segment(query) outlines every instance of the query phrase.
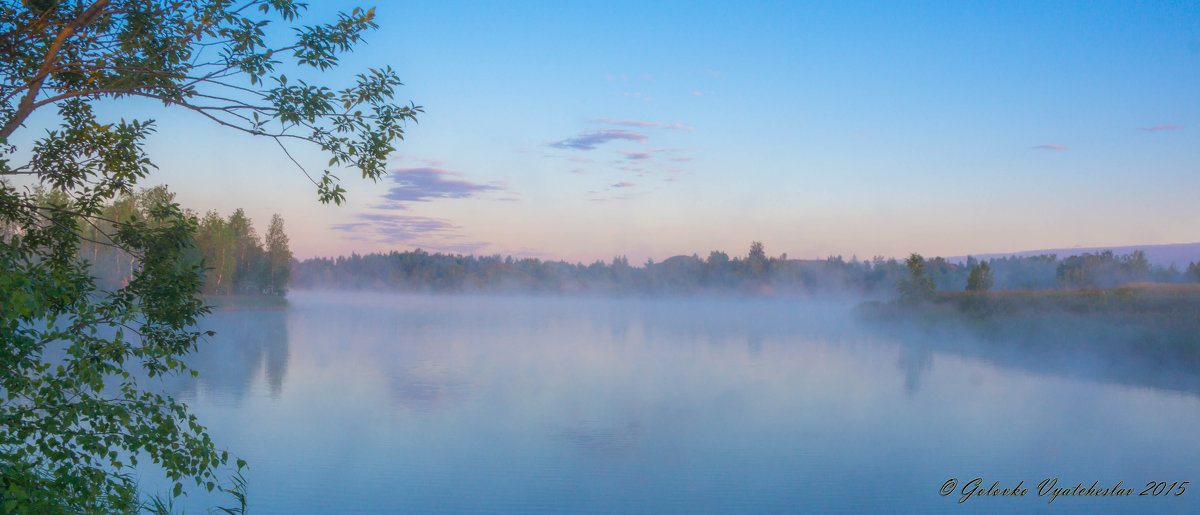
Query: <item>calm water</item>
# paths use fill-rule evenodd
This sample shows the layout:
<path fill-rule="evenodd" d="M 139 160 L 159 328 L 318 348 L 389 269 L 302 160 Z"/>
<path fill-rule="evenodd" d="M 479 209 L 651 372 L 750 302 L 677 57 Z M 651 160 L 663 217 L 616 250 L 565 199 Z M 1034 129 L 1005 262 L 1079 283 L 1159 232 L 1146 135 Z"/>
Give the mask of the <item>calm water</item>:
<path fill-rule="evenodd" d="M 1186 373 L 1106 364 L 1026 351 L 996 350 L 968 341 L 939 341 L 920 336 L 873 333 L 857 328 L 849 301 L 528 299 L 295 293 L 287 310 L 219 312 L 208 323 L 222 334 L 195 358 L 201 379 L 168 386 L 192 406 L 218 443 L 251 463 L 247 475 L 252 513 L 575 512 L 703 513 L 844 511 L 991 512 L 1200 512 L 1200 483 L 1178 497 L 1137 497 L 1148 481 L 1199 481 L 1200 381 Z M 1058 478 L 1058 486 L 1111 487 L 1119 481 L 1136 492 L 1129 498 L 1039 497 L 1037 487 L 1044 478 Z M 1023 480 L 1026 497 L 959 500 L 962 486 L 977 476 L 1008 488 Z M 953 495 L 942 497 L 937 492 L 952 477 L 961 482 Z M 214 500 L 194 493 L 195 506 Z M 141 479 L 152 491 L 154 478 Z"/>

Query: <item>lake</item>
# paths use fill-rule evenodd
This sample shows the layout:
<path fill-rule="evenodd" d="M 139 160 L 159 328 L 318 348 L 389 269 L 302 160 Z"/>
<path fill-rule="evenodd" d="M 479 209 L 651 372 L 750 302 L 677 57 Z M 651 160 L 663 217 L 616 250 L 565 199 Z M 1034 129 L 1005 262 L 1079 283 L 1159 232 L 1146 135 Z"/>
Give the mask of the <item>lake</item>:
<path fill-rule="evenodd" d="M 204 323 L 220 333 L 191 360 L 200 378 L 175 380 L 167 387 L 192 407 L 219 446 L 246 460 L 251 513 L 600 512 L 604 513 L 891 512 L 1131 512 L 1192 513 L 1200 511 L 1200 485 L 1189 483 L 1182 495 L 1139 496 L 1149 483 L 1194 481 L 1200 457 L 1200 383 L 1194 374 L 1146 366 L 1119 367 L 1027 349 L 991 348 L 987 343 L 867 330 L 856 321 L 853 300 L 519 298 L 298 292 L 286 309 L 219 311 Z M 960 498 L 975 477 L 986 489 L 1027 488 L 1025 496 Z M 1053 490 L 1095 488 L 1133 488 L 1133 496 L 1060 496 L 1049 502 Z M 192 493 L 187 508 L 229 502 L 229 498 Z M 161 482 L 143 471 L 142 488 L 152 492 Z M 1038 483 L 1056 480 L 1041 496 Z"/>

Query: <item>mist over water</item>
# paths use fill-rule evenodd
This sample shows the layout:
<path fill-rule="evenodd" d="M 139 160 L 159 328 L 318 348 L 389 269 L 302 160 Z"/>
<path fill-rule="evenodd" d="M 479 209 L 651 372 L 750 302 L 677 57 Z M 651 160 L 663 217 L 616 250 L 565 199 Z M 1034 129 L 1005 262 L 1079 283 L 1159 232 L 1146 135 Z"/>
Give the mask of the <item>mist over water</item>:
<path fill-rule="evenodd" d="M 834 511 L 999 512 L 1196 512 L 1200 484 L 1180 497 L 1137 497 L 1148 481 L 1192 481 L 1200 448 L 1193 436 L 1200 423 L 1200 392 L 1191 373 L 1148 365 L 1117 367 L 1095 361 L 1063 359 L 1060 348 L 997 346 L 957 333 L 896 332 L 865 327 L 855 315 L 854 299 L 629 299 L 426 296 L 349 293 L 295 293 L 287 309 L 219 311 L 204 322 L 219 335 L 193 358 L 201 377 L 168 385 L 190 404 L 218 444 L 248 461 L 250 508 L 256 513 L 337 512 L 646 512 L 701 513 Z M 943 498 L 937 491 L 951 477 L 965 484 L 975 477 L 1030 489 L 1024 498 L 974 498 L 958 505 L 959 492 Z M 1136 494 L 1127 498 L 1038 497 L 1037 483 L 1059 477 L 1059 486 L 1123 483 Z M 196 506 L 227 503 L 223 497 L 190 494 Z"/>

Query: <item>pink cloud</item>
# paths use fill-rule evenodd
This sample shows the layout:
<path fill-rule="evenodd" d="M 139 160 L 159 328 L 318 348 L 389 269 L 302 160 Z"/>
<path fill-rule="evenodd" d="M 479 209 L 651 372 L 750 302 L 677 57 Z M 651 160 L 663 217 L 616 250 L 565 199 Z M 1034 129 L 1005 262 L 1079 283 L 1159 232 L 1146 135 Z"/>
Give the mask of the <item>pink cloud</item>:
<path fill-rule="evenodd" d="M 628 119 L 620 120 L 609 118 L 597 118 L 596 121 L 607 124 L 640 127 L 659 127 L 664 125 L 660 123 Z"/>
<path fill-rule="evenodd" d="M 668 159 L 671 161 L 678 162 L 687 162 L 692 161 L 695 159 L 692 157 L 673 157 Z"/>
<path fill-rule="evenodd" d="M 703 92 L 699 91 L 693 91 L 692 90 L 691 95 L 696 96 L 703 96 L 704 94 Z"/>
<path fill-rule="evenodd" d="M 624 150 L 619 150 L 620 153 L 626 156 L 626 159 L 633 160 L 641 160 L 648 159 L 651 157 L 649 153 Z"/>
<path fill-rule="evenodd" d="M 1141 127 L 1140 130 L 1145 131 L 1153 131 L 1176 130 L 1183 129 L 1184 126 L 1172 124 L 1167 124 L 1165 125 L 1159 125 L 1148 127 Z"/>
<path fill-rule="evenodd" d="M 435 159 L 423 158 L 408 154 L 394 154 L 389 159 L 389 161 L 396 162 L 414 162 L 423 164 L 427 167 L 432 168 L 441 168 L 443 164 L 442 161 Z"/>
<path fill-rule="evenodd" d="M 1068 150 L 1068 147 L 1059 145 L 1048 144 L 1044 145 L 1037 145 L 1030 148 L 1036 149 L 1051 150 Z"/>
<path fill-rule="evenodd" d="M 636 185 L 635 183 L 624 181 L 620 182 L 612 185 L 611 187 L 616 188 L 623 188 L 632 187 Z"/>
<path fill-rule="evenodd" d="M 664 123 L 630 119 L 616 119 L 603 117 L 595 119 L 595 121 L 607 124 L 633 127 L 648 128 L 661 128 L 673 130 L 693 130 L 693 127 L 688 126 L 678 123 L 663 124 Z"/>

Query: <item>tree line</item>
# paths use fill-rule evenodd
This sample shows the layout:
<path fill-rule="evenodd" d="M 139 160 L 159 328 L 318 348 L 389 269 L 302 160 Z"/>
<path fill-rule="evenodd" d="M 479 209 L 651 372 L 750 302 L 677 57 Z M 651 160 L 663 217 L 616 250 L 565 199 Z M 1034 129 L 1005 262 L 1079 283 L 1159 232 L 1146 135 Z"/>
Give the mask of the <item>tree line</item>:
<path fill-rule="evenodd" d="M 250 218 L 239 207 L 226 219 L 213 209 L 201 216 L 190 210 L 183 210 L 184 217 L 196 221 L 187 247 L 183 252 L 186 262 L 202 265 L 204 280 L 201 292 L 208 295 L 248 294 L 284 296 L 290 279 L 292 256 L 282 217 L 277 214 L 273 215 L 264 238 L 260 238 Z M 98 215 L 90 220 L 79 219 L 77 231 L 82 237 L 74 256 L 88 265 L 88 271 L 103 288 L 117 288 L 129 283 L 137 269 L 138 258 L 120 246 L 114 245 L 109 236 L 117 233 L 120 228 L 138 220 L 151 221 L 150 208 L 161 203 L 173 203 L 175 195 L 163 185 L 120 195 L 98 208 Z M 61 190 L 36 187 L 30 197 L 35 203 L 48 209 L 66 205 L 67 197 Z M 5 238 L 17 234 L 14 227 L 0 227 Z"/>
<path fill-rule="evenodd" d="M 205 280 L 202 292 L 209 294 L 263 294 L 281 296 L 286 294 L 290 273 L 292 257 L 288 244 L 288 238 L 284 231 L 283 220 L 278 214 L 273 215 L 264 239 L 260 240 L 251 221 L 239 207 L 227 219 L 223 219 L 215 210 L 208 211 L 200 221 L 195 241 L 195 248 L 206 264 Z"/>
<path fill-rule="evenodd" d="M 824 293 L 889 294 L 896 290 L 898 281 L 910 278 L 913 264 L 879 256 L 866 260 L 836 256 L 821 260 L 789 259 L 787 255 L 768 256 L 761 242 L 753 242 L 745 256 L 732 256 L 720 251 L 711 251 L 705 259 L 697 255 L 673 257 L 658 263 L 649 260 L 641 266 L 632 266 L 624 256 L 588 264 L 527 258 L 431 253 L 421 250 L 306 259 L 293 264 L 293 287 L 304 289 L 369 289 L 418 292 L 530 292 L 626 294 L 698 294 L 703 293 L 762 294 L 815 294 Z M 912 286 L 930 291 L 1106 287 L 1132 282 L 1200 282 L 1199 264 L 1193 263 L 1185 270 L 1148 264 L 1142 252 L 1119 257 L 1110 252 L 1060 258 L 1054 255 L 997 258 L 982 262 L 970 256 L 964 265 L 940 257 L 928 259 L 915 255 L 929 284 Z"/>

